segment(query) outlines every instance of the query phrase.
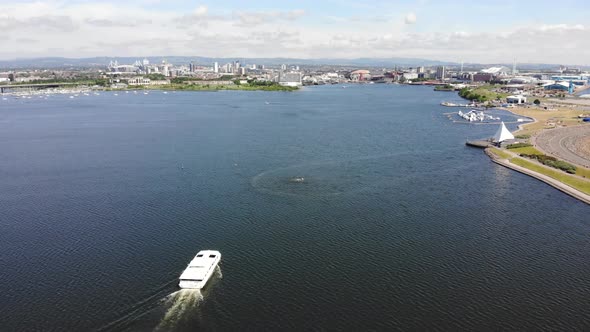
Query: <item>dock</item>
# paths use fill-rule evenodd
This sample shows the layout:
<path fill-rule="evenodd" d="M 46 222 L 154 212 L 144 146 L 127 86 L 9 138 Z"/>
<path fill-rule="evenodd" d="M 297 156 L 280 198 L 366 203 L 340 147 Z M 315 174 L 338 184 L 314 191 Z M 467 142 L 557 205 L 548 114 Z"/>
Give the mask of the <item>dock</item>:
<path fill-rule="evenodd" d="M 489 147 L 493 147 L 494 146 L 492 142 L 488 140 L 474 140 L 470 141 L 467 141 L 465 145 L 470 146 L 484 149 Z"/>

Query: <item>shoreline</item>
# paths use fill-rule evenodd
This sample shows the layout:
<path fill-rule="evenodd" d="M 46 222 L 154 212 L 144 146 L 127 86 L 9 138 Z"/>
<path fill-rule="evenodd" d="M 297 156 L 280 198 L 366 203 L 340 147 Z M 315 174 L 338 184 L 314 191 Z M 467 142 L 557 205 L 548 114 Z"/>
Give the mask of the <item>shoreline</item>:
<path fill-rule="evenodd" d="M 558 180 L 552 178 L 546 175 L 533 171 L 529 169 L 512 163 L 507 159 L 503 159 L 490 152 L 489 148 L 485 148 L 484 152 L 493 162 L 497 164 L 537 179 L 553 187 L 558 190 L 575 198 L 589 205 L 590 205 L 590 195 L 586 194 Z"/>
<path fill-rule="evenodd" d="M 484 153 L 495 163 L 499 165 L 510 169 L 529 176 L 541 181 L 566 194 L 583 202 L 590 205 L 590 195 L 583 192 L 563 182 L 549 176 L 521 166 L 512 163 L 507 159 L 503 159 L 490 151 L 490 148 L 485 148 Z M 532 116 L 520 114 L 515 110 L 504 107 L 496 107 L 496 109 L 506 111 L 517 116 L 532 119 L 532 122 L 523 123 L 517 126 L 518 130 L 513 132 L 514 136 L 525 130 L 525 126 L 538 123 L 538 119 Z M 536 138 L 542 130 L 532 133 L 529 138 L 530 142 L 535 142 Z M 583 165 L 573 164 L 577 167 L 584 167 Z M 547 154 L 547 152 L 539 149 L 540 152 Z M 503 149 L 502 150 L 511 154 L 513 153 Z M 537 146 L 533 144 L 534 148 L 538 148 Z M 564 159 L 558 158 L 560 160 Z"/>

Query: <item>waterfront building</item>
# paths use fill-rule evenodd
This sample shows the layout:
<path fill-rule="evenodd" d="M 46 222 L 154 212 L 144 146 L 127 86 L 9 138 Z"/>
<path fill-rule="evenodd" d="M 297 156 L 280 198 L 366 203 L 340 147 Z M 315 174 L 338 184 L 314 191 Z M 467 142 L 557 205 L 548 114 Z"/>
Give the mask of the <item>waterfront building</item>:
<path fill-rule="evenodd" d="M 370 71 L 366 70 L 356 70 L 352 72 L 351 71 L 350 76 L 351 80 L 356 81 L 365 81 L 370 80 L 371 76 Z"/>
<path fill-rule="evenodd" d="M 544 89 L 547 90 L 568 91 L 569 89 L 570 83 L 561 81 L 560 82 L 550 83 L 543 86 Z"/>
<path fill-rule="evenodd" d="M 409 80 L 417 79 L 419 74 L 414 72 L 405 72 L 407 73 L 403 73 L 402 76 L 404 79 Z"/>
<path fill-rule="evenodd" d="M 425 68 L 424 66 L 420 66 L 416 68 L 416 72 L 419 74 L 421 74 L 425 73 Z"/>
<path fill-rule="evenodd" d="M 151 80 L 147 78 L 139 77 L 134 77 L 129 79 L 127 84 L 131 86 L 144 85 L 150 85 Z"/>
<path fill-rule="evenodd" d="M 302 84 L 302 77 L 300 72 L 295 72 L 285 73 L 281 72 L 279 75 L 279 84 L 285 86 L 301 86 Z"/>
<path fill-rule="evenodd" d="M 218 62 L 214 62 L 214 71 L 215 73 L 219 73 L 219 66 Z"/>

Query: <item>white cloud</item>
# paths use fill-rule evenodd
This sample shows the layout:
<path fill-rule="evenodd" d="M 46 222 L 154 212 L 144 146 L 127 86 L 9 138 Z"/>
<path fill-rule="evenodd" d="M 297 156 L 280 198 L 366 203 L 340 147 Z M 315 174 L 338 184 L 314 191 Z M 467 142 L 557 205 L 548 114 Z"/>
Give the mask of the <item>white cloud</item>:
<path fill-rule="evenodd" d="M 314 17 L 304 9 L 281 11 L 225 11 L 221 8 L 198 6 L 186 12 L 156 10 L 126 4 L 81 2 L 69 4 L 63 1 L 41 0 L 36 2 L 3 4 L 0 0 L 0 29 L 6 36 L 0 49 L 0 58 L 47 56 L 62 56 L 75 57 L 100 56 L 198 55 L 218 57 L 336 57 L 343 58 L 366 57 L 417 57 L 455 61 L 462 59 L 468 62 L 510 62 L 515 57 L 522 61 L 588 65 L 590 60 L 590 27 L 580 24 L 540 24 L 516 27 L 503 26 L 502 30 L 491 28 L 487 31 L 473 31 L 464 26 L 454 31 L 434 31 L 409 29 L 408 24 L 417 23 L 416 14 L 408 13 L 403 21 L 397 16 L 384 16 L 377 20 L 370 12 L 357 17 L 327 17 L 321 13 Z"/>
<path fill-rule="evenodd" d="M 405 23 L 408 24 L 412 24 L 416 23 L 417 18 L 415 14 L 416 13 L 408 13 L 405 17 Z"/>
<path fill-rule="evenodd" d="M 198 16 L 202 16 L 206 15 L 208 11 L 208 7 L 203 5 L 198 7 L 197 7 L 195 11 L 194 10 L 194 14 Z"/>

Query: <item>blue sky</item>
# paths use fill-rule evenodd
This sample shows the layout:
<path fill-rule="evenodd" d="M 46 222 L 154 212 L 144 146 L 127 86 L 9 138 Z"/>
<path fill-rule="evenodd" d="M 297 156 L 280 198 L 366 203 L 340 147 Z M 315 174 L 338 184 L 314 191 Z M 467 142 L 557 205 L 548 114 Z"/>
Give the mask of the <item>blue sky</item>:
<path fill-rule="evenodd" d="M 543 62 L 590 65 L 589 23 L 590 6 L 583 1 L 565 0 L 558 3 L 546 1 L 438 1 L 426 0 L 404 1 L 305 0 L 297 1 L 260 1 L 212 0 L 196 1 L 174 0 L 134 0 L 128 1 L 54 0 L 18 1 L 0 0 L 0 36 L 7 47 L 0 48 L 0 58 L 40 56 L 106 56 L 189 55 L 243 57 L 353 58 L 358 57 L 415 57 L 441 60 L 492 63 L 509 62 L 515 57 L 521 62 Z"/>

